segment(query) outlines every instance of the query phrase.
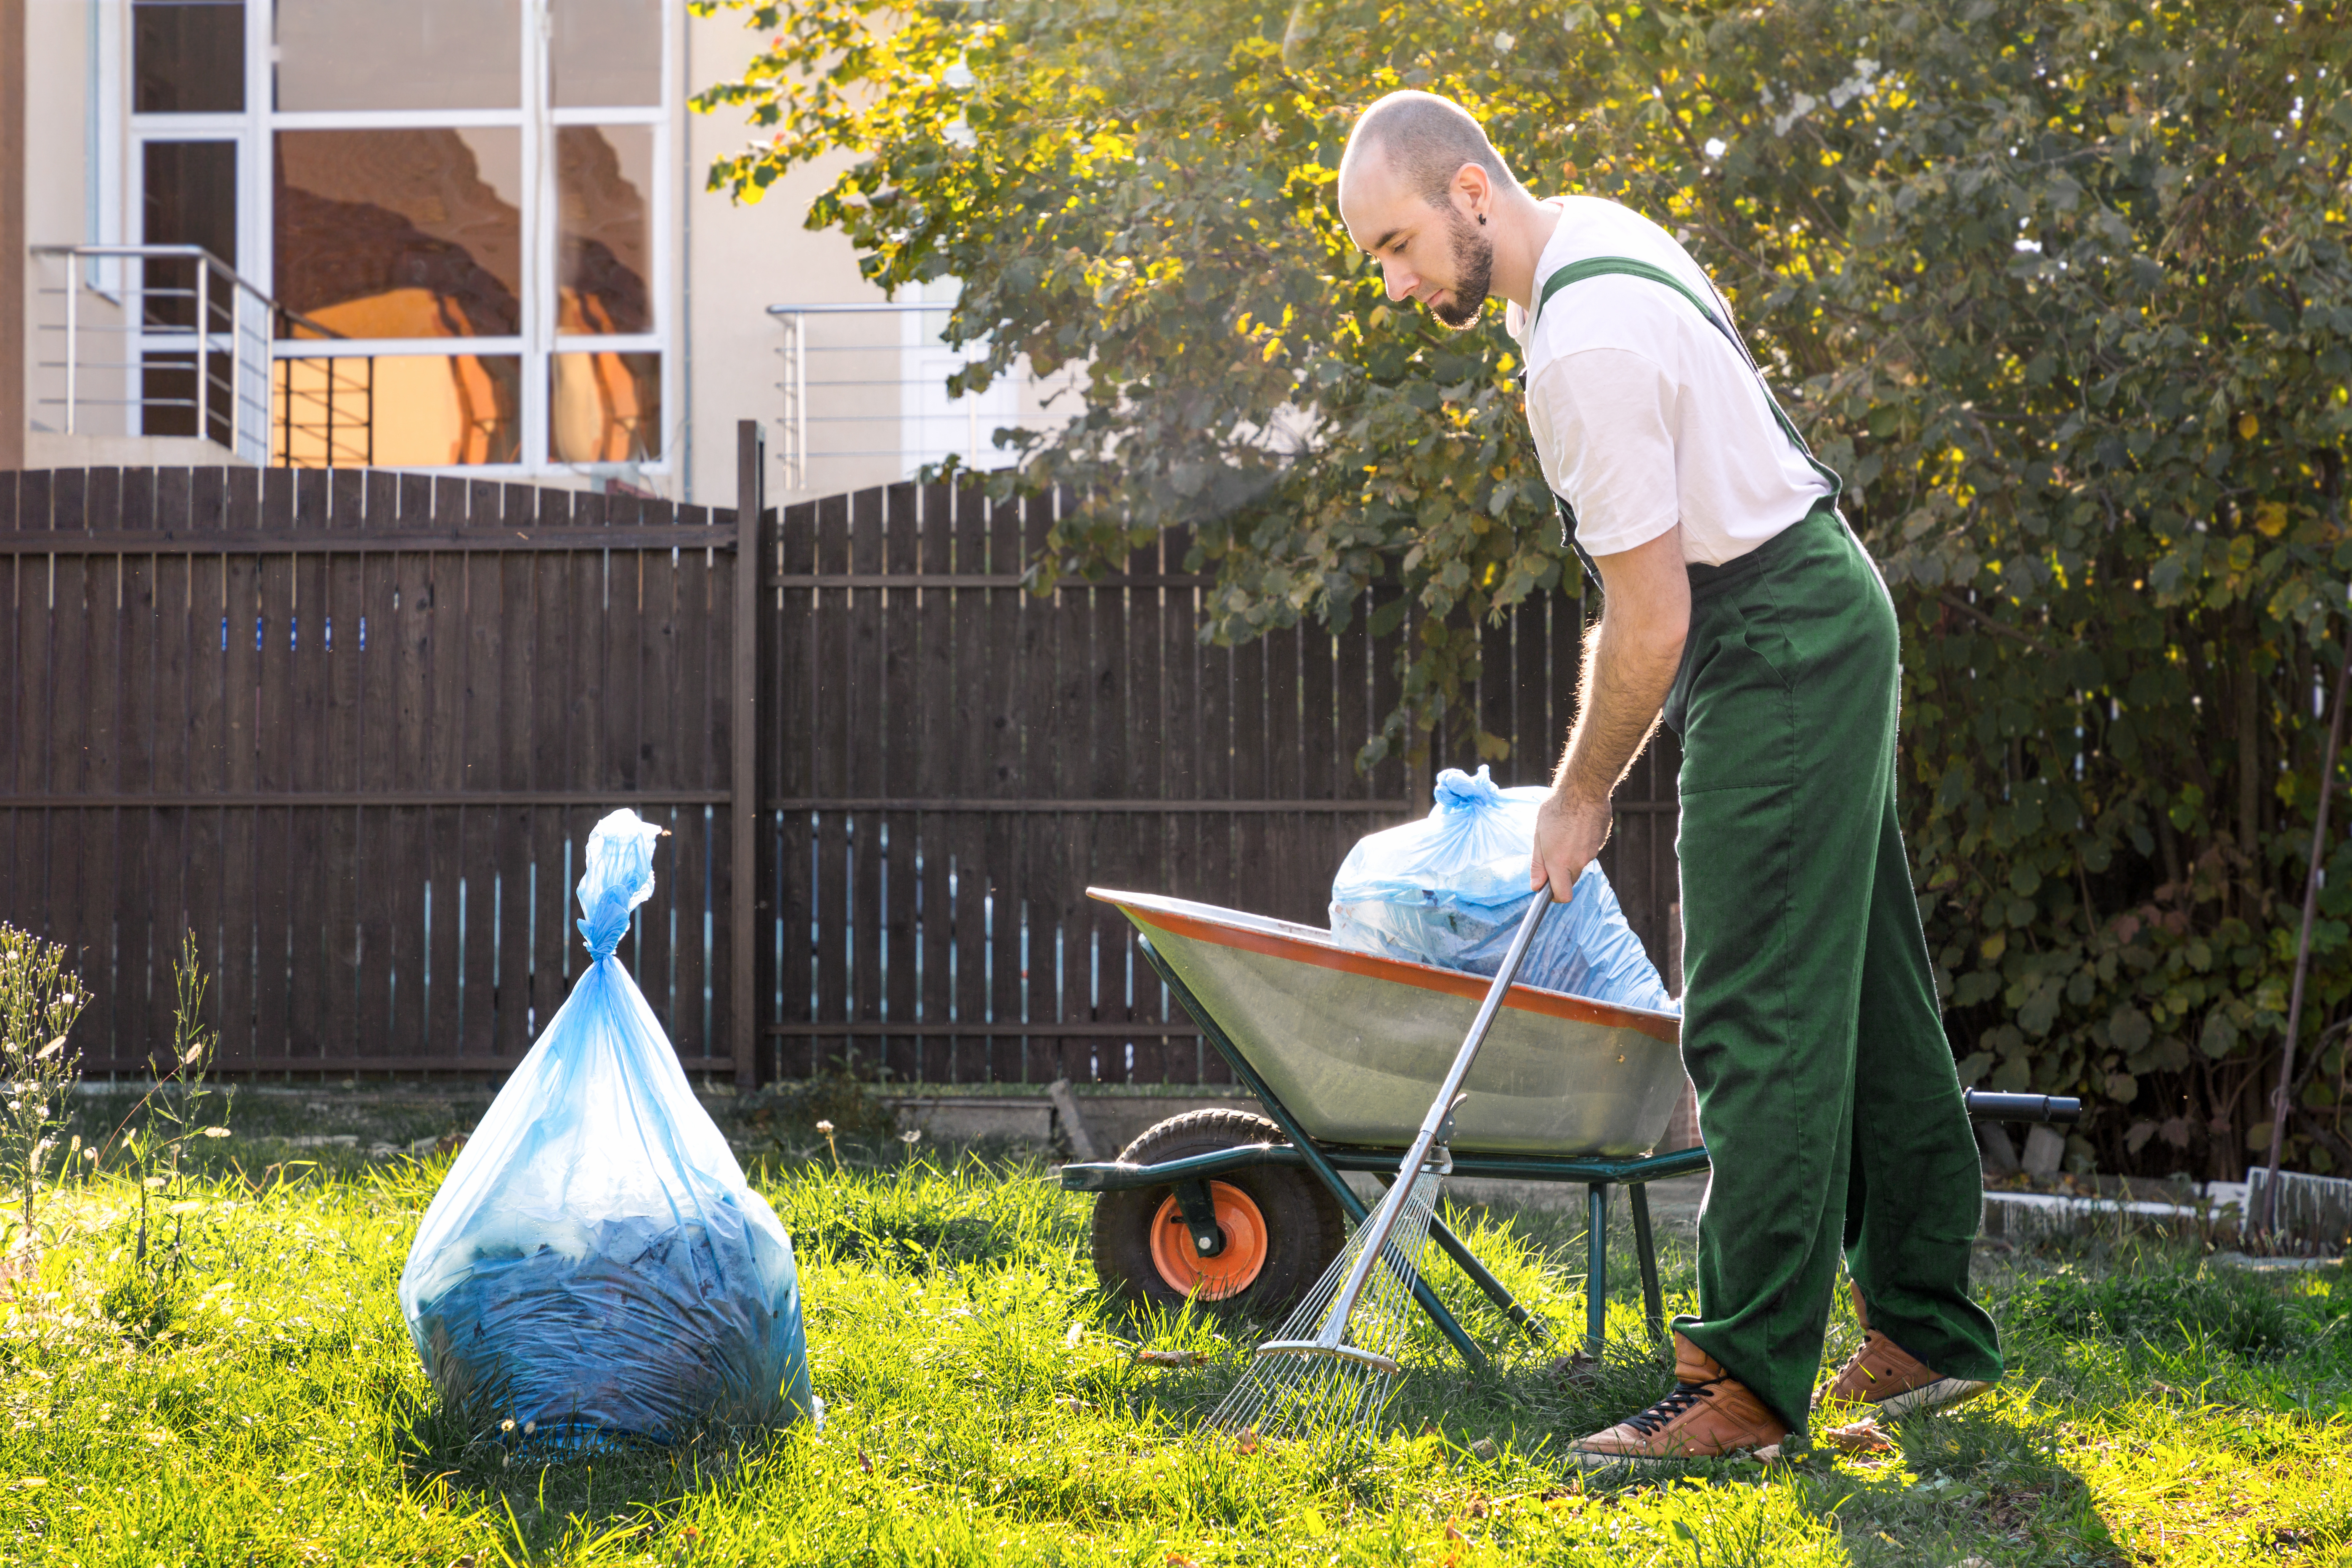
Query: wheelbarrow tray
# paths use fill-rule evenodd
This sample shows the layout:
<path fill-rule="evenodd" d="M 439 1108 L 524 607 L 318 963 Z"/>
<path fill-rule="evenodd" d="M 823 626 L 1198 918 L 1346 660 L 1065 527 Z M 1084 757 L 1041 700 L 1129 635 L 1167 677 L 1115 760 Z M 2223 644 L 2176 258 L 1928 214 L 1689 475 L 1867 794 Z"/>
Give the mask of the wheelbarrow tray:
<path fill-rule="evenodd" d="M 1398 1148 L 1411 1142 L 1490 984 L 1478 975 L 1348 950 L 1323 929 L 1156 895 L 1090 888 L 1088 895 L 1116 906 L 1135 924 L 1306 1132 L 1320 1143 Z M 1451 1146 L 1456 1152 L 1624 1158 L 1656 1146 L 1683 1089 L 1678 1016 L 1515 984 L 1469 1076 Z"/>

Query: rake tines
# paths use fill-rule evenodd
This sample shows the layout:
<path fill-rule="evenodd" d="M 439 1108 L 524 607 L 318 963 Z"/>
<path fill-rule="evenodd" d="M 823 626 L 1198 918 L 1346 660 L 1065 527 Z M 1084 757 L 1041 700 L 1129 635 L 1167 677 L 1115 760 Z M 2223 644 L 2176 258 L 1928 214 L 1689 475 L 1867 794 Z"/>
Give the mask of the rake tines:
<path fill-rule="evenodd" d="M 1209 1428 L 1234 1435 L 1289 1436 L 1371 1435 L 1394 1390 L 1425 1240 L 1441 1178 L 1452 1168 L 1447 1148 L 1465 1079 L 1550 904 L 1540 887 L 1529 904 L 1465 1037 L 1399 1168 L 1399 1178 L 1274 1339 L 1261 1345 L 1246 1374 L 1211 1415 Z M 1360 1320 L 1350 1339 L 1351 1318 Z"/>
<path fill-rule="evenodd" d="M 1397 1389 L 1400 1358 L 1408 1339 L 1420 1261 L 1438 1191 L 1439 1173 L 1425 1169 L 1412 1184 L 1349 1312 L 1334 1300 L 1356 1268 L 1373 1226 L 1361 1226 L 1283 1324 L 1276 1338 L 1261 1347 L 1246 1373 L 1210 1415 L 1207 1428 L 1229 1435 L 1297 1439 L 1371 1429 Z"/>

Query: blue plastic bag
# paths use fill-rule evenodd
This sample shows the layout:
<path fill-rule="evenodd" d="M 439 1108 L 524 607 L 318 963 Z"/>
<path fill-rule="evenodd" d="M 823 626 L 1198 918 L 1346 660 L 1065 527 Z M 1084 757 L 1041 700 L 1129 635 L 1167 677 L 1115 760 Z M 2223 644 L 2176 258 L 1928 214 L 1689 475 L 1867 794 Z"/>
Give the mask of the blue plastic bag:
<path fill-rule="evenodd" d="M 1488 975 L 1495 973 L 1532 896 L 1528 884 L 1536 815 L 1548 791 L 1540 787 L 1498 788 L 1483 764 L 1475 776 L 1448 769 L 1436 781 L 1433 809 L 1428 817 L 1366 837 L 1352 848 L 1335 879 L 1329 919 L 1335 938 L 1357 950 Z M 1679 1011 L 1624 916 L 1598 863 L 1584 868 L 1569 906 L 1548 916 L 1521 967 L 1518 982 L 1588 998 L 1665 1012 Z"/>
<path fill-rule="evenodd" d="M 592 963 L 460 1152 L 423 1219 L 402 1275 L 399 1301 L 427 1373 L 446 1398 L 504 1414 L 540 1441 L 557 1444 L 621 1435 L 677 1441 L 701 1423 L 769 1426 L 823 1413 L 810 1388 L 795 1263 L 788 1237 L 769 1205 L 750 1188 L 723 1136 L 696 1100 L 671 1046 L 628 972 L 612 956 L 635 909 L 652 893 L 651 847 L 660 832 L 622 809 L 593 829 L 578 890 Z"/>

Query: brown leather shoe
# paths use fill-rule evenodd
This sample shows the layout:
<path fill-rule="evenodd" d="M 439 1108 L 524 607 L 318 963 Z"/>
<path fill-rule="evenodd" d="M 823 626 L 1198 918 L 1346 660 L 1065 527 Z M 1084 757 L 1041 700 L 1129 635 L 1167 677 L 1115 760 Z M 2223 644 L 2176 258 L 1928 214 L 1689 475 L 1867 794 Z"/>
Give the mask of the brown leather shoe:
<path fill-rule="evenodd" d="M 1730 1377 L 1721 1364 L 1677 1331 L 1675 1335 L 1676 1387 L 1666 1397 L 1624 1422 L 1579 1441 L 1570 1448 L 1570 1457 L 1588 1468 L 1727 1457 L 1777 1445 L 1790 1432 L 1747 1387 Z"/>
<path fill-rule="evenodd" d="M 1864 1342 L 1841 1368 L 1828 1387 L 1815 1394 L 1814 1406 L 1838 1403 L 1872 1405 L 1881 1419 L 1956 1404 L 1986 1392 L 1992 1386 L 1989 1382 L 1947 1377 L 1934 1371 L 1868 1324 L 1867 1309 L 1857 1284 L 1851 1288 L 1857 1314 L 1864 1330 Z"/>

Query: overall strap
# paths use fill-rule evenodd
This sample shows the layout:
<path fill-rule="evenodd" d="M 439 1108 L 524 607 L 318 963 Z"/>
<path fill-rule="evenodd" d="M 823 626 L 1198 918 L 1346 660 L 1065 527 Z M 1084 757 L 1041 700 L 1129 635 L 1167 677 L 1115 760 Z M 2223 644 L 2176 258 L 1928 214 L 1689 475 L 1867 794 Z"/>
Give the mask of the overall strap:
<path fill-rule="evenodd" d="M 1626 275 L 1664 285 L 1688 300 L 1710 326 L 1721 333 L 1756 374 L 1775 420 L 1793 447 L 1830 489 L 1830 500 L 1833 504 L 1843 493 L 1843 480 L 1834 471 L 1816 458 L 1772 393 L 1760 370 L 1729 325 L 1681 279 L 1664 268 L 1636 258 L 1619 257 L 1589 258 L 1558 269 L 1548 277 L 1530 313 L 1527 339 L 1532 343 L 1536 324 L 1547 301 L 1556 293 L 1572 284 L 1603 275 Z"/>

